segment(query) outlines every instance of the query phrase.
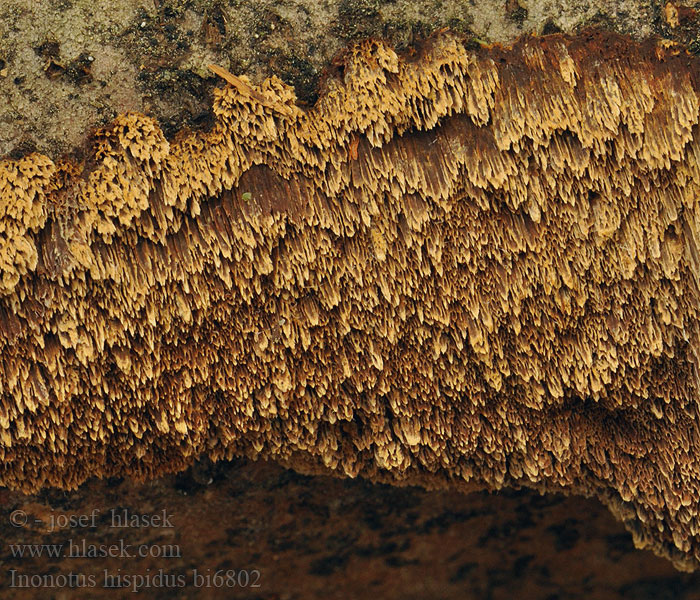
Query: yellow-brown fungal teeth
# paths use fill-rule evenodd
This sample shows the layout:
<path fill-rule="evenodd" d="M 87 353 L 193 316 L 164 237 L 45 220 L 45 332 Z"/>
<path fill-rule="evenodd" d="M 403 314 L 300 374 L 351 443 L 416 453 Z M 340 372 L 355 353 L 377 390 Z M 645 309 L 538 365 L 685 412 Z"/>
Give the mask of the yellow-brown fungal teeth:
<path fill-rule="evenodd" d="M 645 544 L 687 569 L 700 561 L 700 444 L 698 412 L 700 224 L 699 62 L 683 52 L 604 33 L 522 39 L 512 46 L 468 51 L 458 36 L 442 31 L 409 61 L 376 40 L 357 44 L 345 52 L 342 77 L 330 79 L 313 109 L 298 108 L 291 88 L 275 78 L 258 85 L 214 68 L 229 83 L 215 94 L 213 129 L 167 140 L 153 118 L 127 113 L 95 137 L 93 152 L 79 165 L 35 155 L 0 162 L 0 484 L 29 492 L 47 485 L 73 489 L 90 476 L 126 475 L 143 479 L 182 469 L 197 457 L 264 456 L 308 472 L 329 471 L 387 482 L 467 489 L 519 486 L 598 495 Z"/>

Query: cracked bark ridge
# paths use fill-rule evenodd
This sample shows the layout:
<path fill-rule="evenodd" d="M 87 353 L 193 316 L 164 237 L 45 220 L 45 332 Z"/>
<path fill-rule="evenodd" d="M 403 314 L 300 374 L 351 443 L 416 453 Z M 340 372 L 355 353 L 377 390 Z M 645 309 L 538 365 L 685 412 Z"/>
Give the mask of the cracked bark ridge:
<path fill-rule="evenodd" d="M 183 469 L 197 457 L 264 456 L 306 472 L 325 472 L 386 482 L 463 489 L 535 488 L 598 496 L 625 522 L 639 546 L 649 546 L 681 568 L 694 569 L 700 560 L 700 447 L 698 403 L 698 296 L 700 204 L 699 62 L 679 48 L 591 30 L 582 34 L 523 38 L 511 47 L 471 47 L 451 32 L 438 32 L 411 56 L 400 57 L 389 47 L 371 39 L 348 49 L 311 110 L 298 108 L 292 89 L 274 77 L 255 87 L 242 78 L 215 93 L 213 128 L 167 140 L 153 118 L 127 113 L 97 135 L 85 162 L 78 164 L 35 155 L 0 162 L 0 481 L 12 489 L 74 488 L 90 476 L 128 475 L 140 480 Z"/>

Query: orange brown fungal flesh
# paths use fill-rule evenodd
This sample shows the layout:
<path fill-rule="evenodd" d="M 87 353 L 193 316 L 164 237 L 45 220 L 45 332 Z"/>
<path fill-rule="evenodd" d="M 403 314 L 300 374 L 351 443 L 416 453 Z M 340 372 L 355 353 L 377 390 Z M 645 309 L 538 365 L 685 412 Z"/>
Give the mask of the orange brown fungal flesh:
<path fill-rule="evenodd" d="M 346 52 L 342 80 L 330 79 L 316 105 L 307 112 L 296 106 L 293 91 L 276 79 L 266 81 L 249 95 L 230 85 L 216 93 L 214 128 L 168 141 L 152 118 L 126 113 L 96 138 L 94 152 L 83 165 L 71 166 L 37 154 L 0 163 L 0 484 L 29 492 L 47 485 L 73 489 L 90 476 L 126 475 L 142 479 L 182 469 L 196 457 L 264 456 L 309 472 L 327 471 L 392 483 L 471 489 L 517 486 L 598 496 L 626 523 L 640 545 L 649 546 L 682 568 L 696 568 L 700 554 L 698 395 L 699 149 L 697 60 L 679 51 L 600 32 L 519 40 L 513 47 L 468 51 L 458 37 L 444 31 L 429 40 L 418 56 L 405 61 L 380 42 L 364 42 Z"/>

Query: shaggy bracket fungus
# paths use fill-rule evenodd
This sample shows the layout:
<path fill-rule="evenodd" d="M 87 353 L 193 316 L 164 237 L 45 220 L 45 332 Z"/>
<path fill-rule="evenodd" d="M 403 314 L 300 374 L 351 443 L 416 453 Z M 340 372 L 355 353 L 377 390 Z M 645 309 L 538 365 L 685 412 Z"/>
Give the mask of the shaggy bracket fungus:
<path fill-rule="evenodd" d="M 521 39 L 511 47 L 467 48 L 460 37 L 440 31 L 413 57 L 403 59 L 381 42 L 365 41 L 347 50 L 339 78 L 329 77 L 316 106 L 306 111 L 296 106 L 293 90 L 274 77 L 257 86 L 215 67 L 229 84 L 215 94 L 213 128 L 167 141 L 154 119 L 128 113 L 95 136 L 93 151 L 82 165 L 33 155 L 0 162 L 0 484 L 30 492 L 47 485 L 73 489 L 90 476 L 128 475 L 143 479 L 182 469 L 197 457 L 265 456 L 307 472 L 328 472 L 386 482 L 472 490 L 520 486 L 598 496 L 624 521 L 639 543 L 691 570 L 700 561 L 700 420 L 698 408 L 700 190 L 699 61 L 680 50 L 600 32 Z"/>

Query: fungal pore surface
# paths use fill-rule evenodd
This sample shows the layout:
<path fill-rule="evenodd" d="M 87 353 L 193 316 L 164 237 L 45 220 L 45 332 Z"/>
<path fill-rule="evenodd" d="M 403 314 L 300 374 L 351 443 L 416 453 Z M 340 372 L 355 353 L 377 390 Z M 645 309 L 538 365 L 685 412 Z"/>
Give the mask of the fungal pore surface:
<path fill-rule="evenodd" d="M 525 37 L 510 47 L 472 47 L 457 35 L 441 31 L 406 58 L 376 40 L 348 48 L 311 109 L 297 107 L 292 89 L 274 77 L 257 86 L 237 77 L 215 93 L 213 127 L 167 140 L 154 119 L 130 112 L 96 134 L 84 161 L 56 160 L 37 154 L 0 161 L 0 485 L 29 492 L 48 486 L 73 489 L 90 476 L 148 478 L 183 469 L 196 458 L 266 457 L 311 474 L 323 472 L 384 482 L 466 490 L 523 487 L 597 496 L 626 524 L 638 542 L 690 570 L 700 562 L 699 288 L 700 260 L 700 62 L 682 50 L 591 30 L 579 36 Z"/>

